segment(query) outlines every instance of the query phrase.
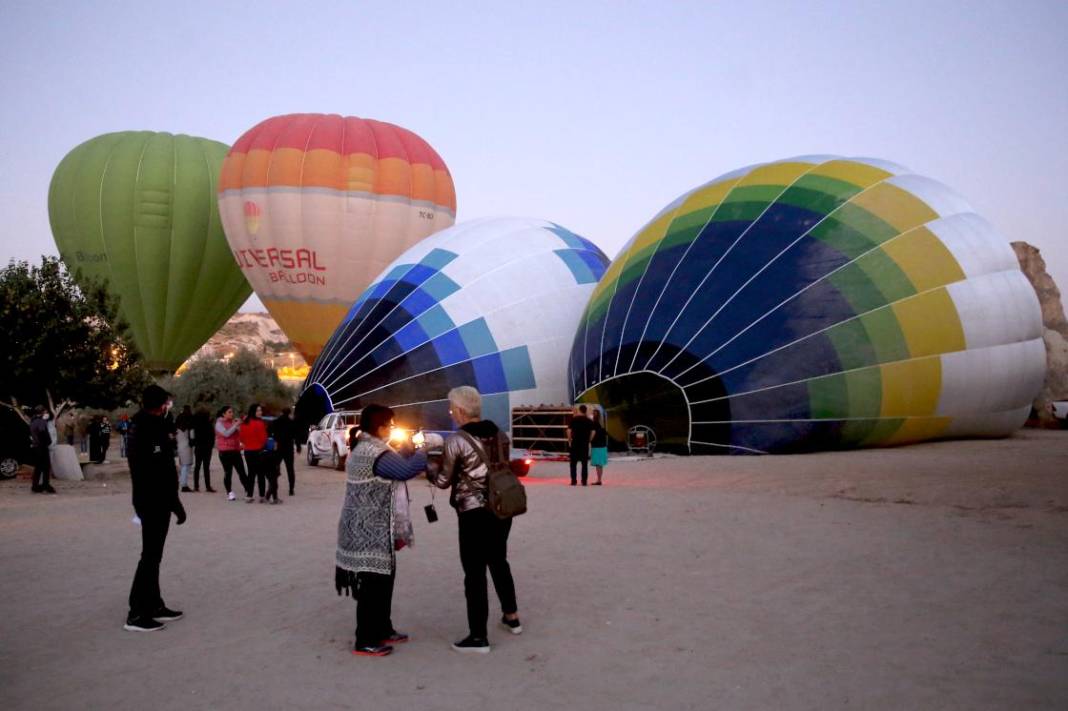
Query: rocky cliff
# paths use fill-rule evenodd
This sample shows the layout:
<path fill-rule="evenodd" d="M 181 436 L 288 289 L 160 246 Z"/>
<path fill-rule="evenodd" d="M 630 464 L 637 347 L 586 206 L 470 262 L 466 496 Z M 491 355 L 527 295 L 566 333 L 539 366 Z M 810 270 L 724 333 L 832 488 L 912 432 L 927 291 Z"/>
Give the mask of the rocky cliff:
<path fill-rule="evenodd" d="M 261 356 L 266 364 L 278 370 L 281 378 L 302 378 L 307 371 L 303 358 L 293 347 L 284 333 L 268 313 L 237 313 L 213 335 L 209 341 L 190 357 L 189 361 L 203 357 L 212 358 L 227 358 L 238 350 L 243 348 Z"/>
<path fill-rule="evenodd" d="M 1068 399 L 1068 320 L 1065 315 L 1060 292 L 1052 277 L 1046 272 L 1046 266 L 1039 249 L 1025 242 L 1013 242 L 1012 246 L 1015 251 L 1021 267 L 1035 289 L 1041 305 L 1044 328 L 1044 338 L 1047 354 L 1047 373 L 1045 386 L 1034 403 L 1041 421 L 1051 422 L 1050 401 Z"/>

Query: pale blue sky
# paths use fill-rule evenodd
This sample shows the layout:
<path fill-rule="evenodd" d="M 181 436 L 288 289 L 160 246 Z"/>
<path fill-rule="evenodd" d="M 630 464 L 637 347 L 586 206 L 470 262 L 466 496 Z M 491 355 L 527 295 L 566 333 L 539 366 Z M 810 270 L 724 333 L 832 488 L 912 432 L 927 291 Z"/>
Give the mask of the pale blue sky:
<path fill-rule="evenodd" d="M 0 261 L 57 253 L 48 226 L 46 199 L 51 173 L 68 150 L 95 135 L 116 130 L 145 129 L 196 134 L 229 143 L 264 117 L 291 112 L 327 112 L 381 119 L 410 128 L 432 143 L 450 167 L 457 187 L 458 221 L 489 215 L 519 215 L 553 220 L 591 239 L 612 256 L 635 231 L 676 196 L 722 173 L 753 163 L 813 153 L 872 156 L 899 163 L 954 187 L 1007 237 L 1039 245 L 1062 289 L 1068 289 L 1068 41 L 1068 3 L 1064 2 L 578 2 L 301 3 L 289 2 L 0 2 Z"/>

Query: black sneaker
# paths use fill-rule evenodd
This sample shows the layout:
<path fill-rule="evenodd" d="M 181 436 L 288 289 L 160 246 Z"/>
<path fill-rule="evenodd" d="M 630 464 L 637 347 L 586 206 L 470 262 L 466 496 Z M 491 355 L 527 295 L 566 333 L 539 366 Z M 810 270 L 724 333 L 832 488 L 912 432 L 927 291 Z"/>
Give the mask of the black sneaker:
<path fill-rule="evenodd" d="M 517 619 L 510 620 L 502 616 L 500 623 L 502 627 L 508 630 L 514 635 L 518 635 L 522 633 L 522 627 L 520 621 Z"/>
<path fill-rule="evenodd" d="M 53 494 L 53 495 L 57 493 L 55 489 L 50 485 L 46 485 L 42 488 L 43 492 L 49 494 Z"/>
<path fill-rule="evenodd" d="M 154 613 L 151 617 L 156 620 L 166 622 L 175 621 L 183 618 L 184 616 L 183 612 L 170 609 L 163 605 L 161 608 Z"/>
<path fill-rule="evenodd" d="M 128 631 L 143 632 L 149 632 L 158 631 L 164 629 L 166 625 L 154 619 L 147 617 L 128 617 L 123 629 Z"/>
<path fill-rule="evenodd" d="M 490 652 L 490 646 L 487 639 L 473 637 L 469 636 L 460 641 L 456 642 L 451 645 L 453 650 L 464 653 L 475 653 L 486 654 Z"/>
<path fill-rule="evenodd" d="M 384 645 L 389 645 L 408 642 L 410 638 L 409 634 L 402 633 L 395 630 L 390 633 L 390 635 L 384 638 L 381 643 Z"/>
<path fill-rule="evenodd" d="M 353 649 L 352 654 L 360 656 L 377 656 L 375 657 L 387 656 L 393 652 L 393 647 L 388 645 L 379 644 L 377 645 L 371 645 L 357 646 Z"/>
<path fill-rule="evenodd" d="M 193 490 L 188 487 L 189 486 L 185 486 L 181 488 L 181 492 L 184 493 L 192 493 Z"/>

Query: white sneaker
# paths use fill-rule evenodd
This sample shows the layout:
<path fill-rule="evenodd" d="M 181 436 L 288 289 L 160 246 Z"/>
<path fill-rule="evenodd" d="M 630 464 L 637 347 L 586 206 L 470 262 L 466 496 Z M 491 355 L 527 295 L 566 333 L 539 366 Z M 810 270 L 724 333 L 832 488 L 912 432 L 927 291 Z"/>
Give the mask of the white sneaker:
<path fill-rule="evenodd" d="M 231 491 L 230 493 L 229 491 L 227 497 L 229 501 L 233 501 L 237 500 L 235 494 Z"/>

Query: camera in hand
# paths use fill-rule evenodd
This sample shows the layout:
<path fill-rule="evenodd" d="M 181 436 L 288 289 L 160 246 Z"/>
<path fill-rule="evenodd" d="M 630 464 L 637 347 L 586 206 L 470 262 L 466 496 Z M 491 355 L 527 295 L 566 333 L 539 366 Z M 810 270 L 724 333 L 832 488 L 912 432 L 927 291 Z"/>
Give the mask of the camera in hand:
<path fill-rule="evenodd" d="M 434 505 L 435 504 L 429 504 L 424 507 L 424 511 L 428 522 L 433 523 L 438 520 L 438 514 Z"/>

